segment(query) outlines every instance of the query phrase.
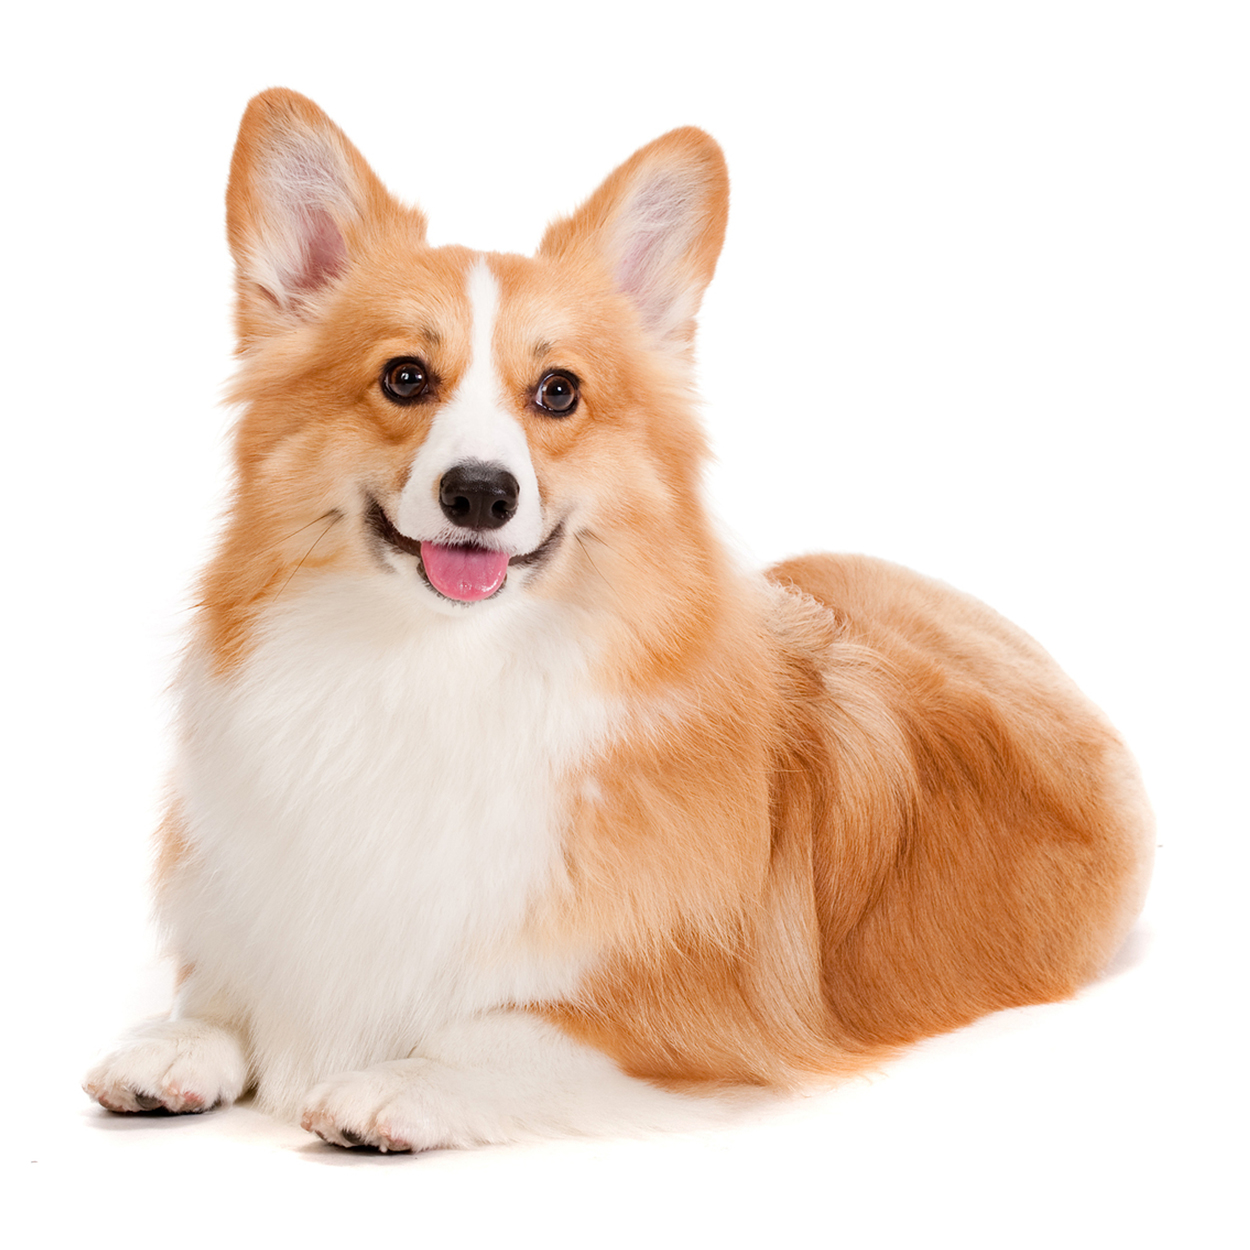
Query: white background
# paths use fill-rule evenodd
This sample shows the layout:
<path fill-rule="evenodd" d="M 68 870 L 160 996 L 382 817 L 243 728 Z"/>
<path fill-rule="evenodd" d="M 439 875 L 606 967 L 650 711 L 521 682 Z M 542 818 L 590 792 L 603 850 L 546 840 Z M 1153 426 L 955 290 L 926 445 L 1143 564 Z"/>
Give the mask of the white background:
<path fill-rule="evenodd" d="M 6 891 L 5 1181 L 16 1183 L 14 1221 L 28 1244 L 269 1244 L 361 1240 L 411 1244 L 988 1246 L 1235 1245 L 1244 1235 L 1245 624 L 1248 40 L 1241 5 L 1200 2 L 691 4 L 253 3 L 28 5 L 5 19 L 4 416 Z M 724 144 L 734 182 L 729 241 L 702 320 L 701 373 L 716 449 L 711 495 L 745 551 L 759 563 L 813 547 L 869 551 L 915 566 L 981 595 L 1039 637 L 1117 722 L 1138 752 L 1159 817 L 1157 880 L 1143 919 L 1113 974 L 1068 1004 L 1010 1013 L 918 1048 L 876 1079 L 708 1134 L 379 1159 L 333 1151 L 242 1108 L 201 1118 L 127 1121 L 90 1108 L 77 1083 L 97 1050 L 132 1019 L 162 1008 L 169 974 L 154 961 L 143 877 L 168 747 L 163 686 L 223 493 L 229 282 L 221 203 L 234 131 L 249 95 L 279 83 L 311 95 L 344 127 L 392 189 L 429 210 L 434 241 L 528 252 L 549 216 L 572 207 L 635 148 L 676 124 L 699 123 Z"/>

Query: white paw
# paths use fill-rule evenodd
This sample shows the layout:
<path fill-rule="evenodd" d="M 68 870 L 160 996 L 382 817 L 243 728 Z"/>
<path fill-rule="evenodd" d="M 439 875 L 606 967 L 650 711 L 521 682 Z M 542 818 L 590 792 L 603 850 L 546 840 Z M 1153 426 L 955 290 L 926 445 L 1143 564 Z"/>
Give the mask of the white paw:
<path fill-rule="evenodd" d="M 122 1113 L 164 1109 L 177 1113 L 195 1113 L 237 1100 L 248 1082 L 248 1065 L 237 1036 L 220 1026 L 196 1019 L 162 1021 L 138 1029 L 129 1042 L 108 1056 L 88 1073 L 83 1089 L 105 1109 Z"/>
<path fill-rule="evenodd" d="M 416 1151 L 444 1147 L 460 1147 L 512 1140 L 519 1135 L 513 1117 L 499 1109 L 489 1074 L 459 1072 L 427 1059 L 409 1059 L 382 1063 L 365 1070 L 340 1074 L 316 1086 L 309 1095 L 301 1116 L 301 1126 L 331 1144 L 348 1147 L 369 1146 L 384 1152 Z"/>

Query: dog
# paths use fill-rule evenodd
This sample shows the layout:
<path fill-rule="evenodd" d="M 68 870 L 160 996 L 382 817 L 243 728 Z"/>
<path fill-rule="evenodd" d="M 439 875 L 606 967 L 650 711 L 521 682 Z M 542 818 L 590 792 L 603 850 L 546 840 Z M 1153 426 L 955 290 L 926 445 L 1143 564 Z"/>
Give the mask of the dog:
<path fill-rule="evenodd" d="M 725 550 L 700 500 L 706 446 L 691 393 L 694 320 L 724 240 L 729 184 L 720 148 L 699 129 L 676 129 L 636 152 L 574 214 L 551 225 L 533 258 L 426 245 L 424 214 L 395 201 L 342 132 L 307 98 L 276 88 L 254 98 L 242 120 L 227 192 L 228 237 L 237 268 L 238 422 L 233 496 L 220 546 L 203 575 L 192 636 L 178 681 L 179 752 L 156 858 L 157 915 L 180 970 L 172 1015 L 141 1027 L 87 1076 L 86 1091 L 110 1112 L 201 1112 L 254 1091 L 258 1106 L 339 1146 L 403 1152 L 644 1125 L 733 1090 L 790 1089 L 862 1071 L 907 1044 L 1004 1008 L 1063 999 L 1106 967 L 1140 908 L 1149 874 L 1153 827 L 1137 769 L 1122 740 L 1033 640 L 975 600 L 899 567 L 866 557 L 809 556 L 748 573 Z"/>

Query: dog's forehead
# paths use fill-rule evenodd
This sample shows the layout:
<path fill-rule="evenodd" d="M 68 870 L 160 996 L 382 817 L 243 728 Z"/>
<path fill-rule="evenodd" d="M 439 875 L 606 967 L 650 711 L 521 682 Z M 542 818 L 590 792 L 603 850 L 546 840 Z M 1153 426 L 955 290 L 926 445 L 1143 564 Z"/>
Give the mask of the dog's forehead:
<path fill-rule="evenodd" d="M 416 333 L 436 345 L 468 337 L 472 318 L 467 280 L 479 256 L 467 249 L 458 247 L 430 248 L 399 247 L 383 243 L 363 254 L 350 272 L 343 294 L 347 304 L 346 315 L 357 324 L 369 327 L 373 333 Z"/>
<path fill-rule="evenodd" d="M 532 258 L 505 254 L 491 254 L 486 258 L 500 288 L 494 336 L 496 354 L 504 367 L 522 367 L 535 360 L 589 367 L 593 359 L 597 372 L 608 368 L 634 316 L 633 311 L 598 270 L 556 264 L 541 256 Z"/>
<path fill-rule="evenodd" d="M 597 302 L 594 285 L 562 273 L 543 259 L 449 247 L 394 250 L 379 246 L 352 273 L 348 315 L 375 338 L 413 335 L 432 349 L 460 351 L 479 335 L 484 317 L 492 321 L 495 350 L 541 356 L 544 347 L 573 337 Z"/>

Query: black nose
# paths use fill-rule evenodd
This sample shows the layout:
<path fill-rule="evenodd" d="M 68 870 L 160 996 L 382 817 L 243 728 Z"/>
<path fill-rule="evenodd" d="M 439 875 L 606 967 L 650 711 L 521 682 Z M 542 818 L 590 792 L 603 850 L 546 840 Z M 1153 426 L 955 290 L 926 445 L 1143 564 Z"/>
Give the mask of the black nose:
<path fill-rule="evenodd" d="M 513 475 L 500 465 L 474 461 L 467 461 L 453 467 L 441 479 L 439 496 L 443 513 L 454 525 L 476 529 L 493 529 L 505 525 L 516 513 L 519 487 Z"/>

